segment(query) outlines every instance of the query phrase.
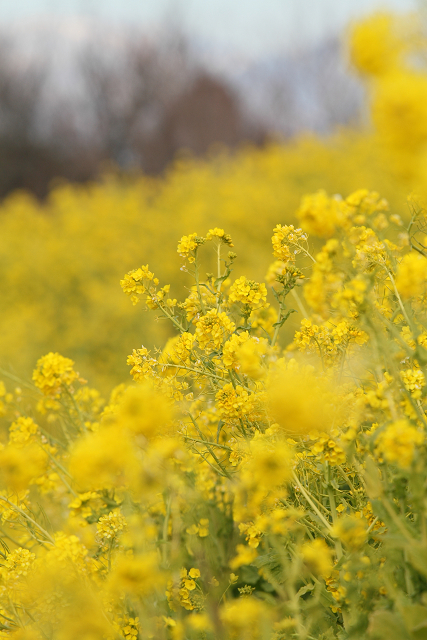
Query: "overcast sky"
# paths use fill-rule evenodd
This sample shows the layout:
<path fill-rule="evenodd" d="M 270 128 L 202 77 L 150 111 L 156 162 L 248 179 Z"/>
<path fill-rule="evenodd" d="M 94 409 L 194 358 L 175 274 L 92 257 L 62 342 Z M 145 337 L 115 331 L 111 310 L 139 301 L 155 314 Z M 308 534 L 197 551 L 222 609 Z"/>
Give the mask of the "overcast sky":
<path fill-rule="evenodd" d="M 351 19 L 379 8 L 388 8 L 403 11 L 414 9 L 418 4 L 416 0 L 0 0 L 0 26 L 9 28 L 15 25 L 30 27 L 34 23 L 44 19 L 62 20 L 72 16 L 95 17 L 117 24 L 121 22 L 139 26 L 148 30 L 163 20 L 176 21 L 183 31 L 214 46 L 224 46 L 251 58 L 272 54 L 286 48 L 288 44 L 294 46 L 298 44 L 305 45 L 309 42 L 320 38 L 327 33 L 339 30 Z"/>

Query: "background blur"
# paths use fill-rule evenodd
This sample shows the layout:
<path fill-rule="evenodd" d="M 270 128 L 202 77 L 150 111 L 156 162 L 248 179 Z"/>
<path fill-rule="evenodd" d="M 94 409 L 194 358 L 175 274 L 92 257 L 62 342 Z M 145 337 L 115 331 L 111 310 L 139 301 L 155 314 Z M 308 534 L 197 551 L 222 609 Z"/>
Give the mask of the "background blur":
<path fill-rule="evenodd" d="M 45 197 L 52 179 L 60 177 L 75 181 L 91 180 L 109 163 L 120 169 L 158 173 L 164 169 L 179 149 L 185 148 L 200 156 L 215 142 L 222 142 L 231 148 L 248 139 L 259 145 L 272 136 L 287 139 L 304 131 L 328 134 L 338 125 L 359 124 L 363 110 L 363 86 L 349 71 L 342 45 L 347 23 L 381 6 L 403 12 L 415 8 L 414 0 L 315 0 L 77 0 L 2 0 L 0 7 L 0 198 L 16 188 L 27 188 L 40 197 Z"/>
<path fill-rule="evenodd" d="M 121 0 L 3 0 L 0 5 L 0 332 L 0 365 L 27 376 L 38 357 L 52 349 L 76 360 L 82 374 L 104 387 L 126 378 L 126 356 L 135 346 L 162 344 L 170 331 L 152 316 L 149 320 L 121 292 L 118 282 L 126 271 L 148 262 L 152 270 L 175 288 L 174 296 L 185 293 L 185 276 L 180 273 L 176 245 L 182 235 L 220 225 L 233 235 L 239 260 L 236 272 L 262 279 L 271 260 L 270 235 L 275 224 L 294 222 L 294 213 L 303 194 L 321 189 L 345 195 L 360 187 L 378 190 L 401 210 L 410 185 L 410 175 L 389 165 L 387 148 L 379 140 L 371 121 L 369 81 L 355 71 L 349 60 L 348 25 L 381 7 L 403 16 L 420 7 L 412 0 L 315 0 Z M 296 313 L 289 325 L 299 325 Z"/>

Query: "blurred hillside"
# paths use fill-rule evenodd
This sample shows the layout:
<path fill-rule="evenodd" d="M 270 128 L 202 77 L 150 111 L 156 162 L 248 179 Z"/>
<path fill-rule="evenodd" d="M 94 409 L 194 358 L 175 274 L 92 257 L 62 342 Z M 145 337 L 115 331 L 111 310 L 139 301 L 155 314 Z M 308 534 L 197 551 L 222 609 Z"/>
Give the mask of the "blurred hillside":
<path fill-rule="evenodd" d="M 16 189 L 28 189 L 39 197 L 45 197 L 53 178 L 82 182 L 96 178 L 108 165 L 126 171 L 162 172 L 182 148 L 200 157 L 218 142 L 232 149 L 247 141 L 260 145 L 272 138 L 291 138 L 303 132 L 330 133 L 338 125 L 354 124 L 359 121 L 363 95 L 361 85 L 347 70 L 339 39 L 330 39 L 311 49 L 290 52 L 279 57 L 238 65 L 218 64 L 217 52 L 204 49 L 201 43 L 190 42 L 170 28 L 152 37 L 127 27 L 101 29 L 82 21 L 57 25 L 35 24 L 31 31 L 11 33 L 1 39 L 0 54 L 0 198 Z"/>

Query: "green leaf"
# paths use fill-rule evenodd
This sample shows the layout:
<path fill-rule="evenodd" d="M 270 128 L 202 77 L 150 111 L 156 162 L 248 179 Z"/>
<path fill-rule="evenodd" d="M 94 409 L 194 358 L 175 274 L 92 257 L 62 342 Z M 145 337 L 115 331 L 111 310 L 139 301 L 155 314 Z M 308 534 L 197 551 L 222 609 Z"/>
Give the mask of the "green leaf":
<path fill-rule="evenodd" d="M 280 321 L 273 324 L 273 327 L 279 327 L 283 326 L 283 325 L 289 317 L 291 313 L 295 313 L 297 311 L 293 309 L 290 309 L 281 319 Z"/>
<path fill-rule="evenodd" d="M 239 575 L 240 581 L 250 585 L 253 585 L 257 583 L 259 579 L 259 575 L 258 570 L 254 566 L 248 565 L 243 565 L 239 570 Z"/>
<path fill-rule="evenodd" d="M 390 611 L 383 610 L 379 610 L 370 615 L 369 622 L 368 633 L 370 637 L 380 640 L 411 640 L 411 637 L 407 630 L 401 617 L 397 614 Z"/>
<path fill-rule="evenodd" d="M 427 640 L 427 608 L 418 604 L 412 604 L 414 605 L 409 605 L 402 608 L 402 613 L 407 627 L 411 632 L 412 637 L 416 640 Z"/>
<path fill-rule="evenodd" d="M 228 268 L 224 275 L 220 277 L 215 279 L 214 284 L 215 288 L 216 287 L 221 283 L 225 281 L 230 275 L 231 274 L 231 270 L 229 269 Z"/>
<path fill-rule="evenodd" d="M 219 443 L 219 438 L 222 427 L 225 424 L 224 421 L 220 420 L 218 423 L 217 433 L 216 442 Z"/>
<path fill-rule="evenodd" d="M 314 585 L 313 584 L 309 584 L 305 586 L 300 588 L 297 593 L 296 596 L 298 598 L 313 590 L 314 589 Z"/>
<path fill-rule="evenodd" d="M 381 496 L 383 492 L 382 481 L 381 473 L 377 465 L 374 460 L 371 456 L 367 456 L 366 461 L 365 473 L 365 477 L 366 487 L 369 498 L 373 499 L 377 499 Z"/>
<path fill-rule="evenodd" d="M 416 569 L 418 572 L 427 577 L 427 547 L 423 545 L 409 545 L 406 547 L 407 555 L 407 559 L 414 569 Z"/>

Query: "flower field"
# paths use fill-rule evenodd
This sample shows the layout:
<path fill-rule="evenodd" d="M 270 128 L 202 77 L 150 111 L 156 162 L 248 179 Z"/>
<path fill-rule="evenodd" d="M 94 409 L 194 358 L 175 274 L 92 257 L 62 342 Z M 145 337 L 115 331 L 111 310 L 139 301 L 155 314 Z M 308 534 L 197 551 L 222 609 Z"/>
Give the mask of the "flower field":
<path fill-rule="evenodd" d="M 0 637 L 21 640 L 383 640 L 422 640 L 427 637 L 427 370 L 427 219 L 423 178 L 427 147 L 427 75 L 422 65 L 426 47 L 417 22 L 380 14 L 356 26 L 351 34 L 351 58 L 366 82 L 372 126 L 368 132 L 341 131 L 328 141 L 308 137 L 287 145 L 219 153 L 201 162 L 182 156 L 163 178 L 108 176 L 100 183 L 83 186 L 56 185 L 43 205 L 22 192 L 11 195 L 0 207 L 1 248 L 0 417 Z"/>

